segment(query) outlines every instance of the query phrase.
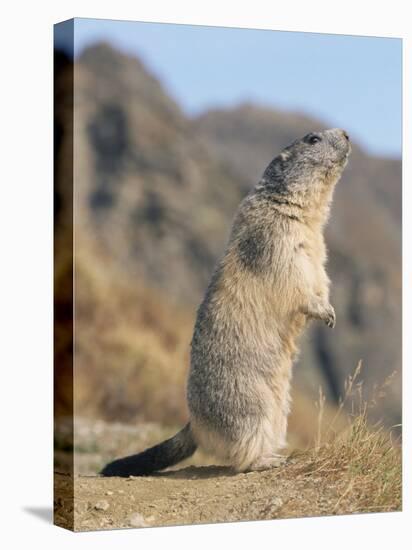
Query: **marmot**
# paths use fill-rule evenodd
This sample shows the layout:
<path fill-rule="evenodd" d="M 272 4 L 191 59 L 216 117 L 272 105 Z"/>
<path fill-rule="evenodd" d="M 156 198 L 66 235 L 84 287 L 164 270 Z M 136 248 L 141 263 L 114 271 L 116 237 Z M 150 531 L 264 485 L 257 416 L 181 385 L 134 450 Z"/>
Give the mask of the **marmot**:
<path fill-rule="evenodd" d="M 322 320 L 330 327 L 335 326 L 335 312 L 329 301 L 329 280 L 325 271 L 326 249 L 322 230 L 328 218 L 334 188 L 344 169 L 351 149 L 347 133 L 339 128 L 310 133 L 288 146 L 269 164 L 259 182 L 242 201 L 235 217 L 225 253 L 216 266 L 203 300 L 198 310 L 191 346 L 191 362 L 187 388 L 190 422 L 174 437 L 141 453 L 111 462 L 100 472 L 106 476 L 144 475 L 176 464 L 192 455 L 198 446 L 218 457 L 238 471 L 262 470 L 278 466 L 284 458 L 278 453 L 286 444 L 287 419 L 290 407 L 290 383 L 297 338 L 310 318 Z"/>

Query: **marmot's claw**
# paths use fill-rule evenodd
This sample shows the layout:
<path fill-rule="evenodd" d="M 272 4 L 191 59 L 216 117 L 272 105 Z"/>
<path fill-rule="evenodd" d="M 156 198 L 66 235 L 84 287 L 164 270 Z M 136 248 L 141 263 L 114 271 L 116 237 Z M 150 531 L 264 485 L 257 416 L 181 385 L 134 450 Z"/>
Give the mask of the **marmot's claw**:
<path fill-rule="evenodd" d="M 331 306 L 331 308 L 328 312 L 324 320 L 326 324 L 329 328 L 334 328 L 336 324 L 336 315 L 334 310 Z"/>

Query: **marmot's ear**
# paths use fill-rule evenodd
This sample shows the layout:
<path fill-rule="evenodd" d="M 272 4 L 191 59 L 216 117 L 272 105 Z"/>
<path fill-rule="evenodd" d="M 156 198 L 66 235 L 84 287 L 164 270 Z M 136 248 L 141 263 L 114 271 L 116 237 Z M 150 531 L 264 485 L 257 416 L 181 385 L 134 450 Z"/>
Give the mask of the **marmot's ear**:
<path fill-rule="evenodd" d="M 281 160 L 284 161 L 288 160 L 289 159 L 291 155 L 290 156 L 290 152 L 286 151 L 283 151 L 280 155 Z"/>

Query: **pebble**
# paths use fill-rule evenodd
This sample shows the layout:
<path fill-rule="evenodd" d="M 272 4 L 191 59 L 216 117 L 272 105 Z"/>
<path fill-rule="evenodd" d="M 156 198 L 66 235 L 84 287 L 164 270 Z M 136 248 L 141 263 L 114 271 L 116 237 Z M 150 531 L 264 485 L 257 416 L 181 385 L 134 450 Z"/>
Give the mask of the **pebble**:
<path fill-rule="evenodd" d="M 86 512 L 88 507 L 86 502 L 77 502 L 75 505 L 75 512 L 79 514 L 82 514 Z"/>
<path fill-rule="evenodd" d="M 272 502 L 273 506 L 277 508 L 280 508 L 283 504 L 283 502 L 281 498 L 274 498 Z"/>
<path fill-rule="evenodd" d="M 112 490 L 111 492 L 110 490 L 105 493 L 105 494 L 109 496 L 113 495 L 114 494 Z"/>
<path fill-rule="evenodd" d="M 129 518 L 129 525 L 133 527 L 146 527 L 147 525 L 145 519 L 141 514 L 137 513 L 133 513 Z"/>
<path fill-rule="evenodd" d="M 97 510 L 105 511 L 109 508 L 109 504 L 107 501 L 103 500 L 97 502 L 94 507 Z"/>

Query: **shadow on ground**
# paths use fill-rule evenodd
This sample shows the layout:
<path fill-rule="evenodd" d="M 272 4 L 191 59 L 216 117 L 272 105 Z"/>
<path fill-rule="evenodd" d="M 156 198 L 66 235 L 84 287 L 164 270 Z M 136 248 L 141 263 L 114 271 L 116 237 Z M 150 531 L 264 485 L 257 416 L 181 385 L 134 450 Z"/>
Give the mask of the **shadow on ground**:
<path fill-rule="evenodd" d="M 191 466 L 177 470 L 171 470 L 163 472 L 159 472 L 151 474 L 152 477 L 164 477 L 176 479 L 206 479 L 218 477 L 231 477 L 236 475 L 236 473 L 232 468 L 225 466 L 204 466 L 202 467 L 192 466 Z"/>
<path fill-rule="evenodd" d="M 23 509 L 25 512 L 30 514 L 50 524 L 54 523 L 53 522 L 53 511 L 52 507 L 37 507 L 33 506 L 31 507 L 24 507 Z"/>

